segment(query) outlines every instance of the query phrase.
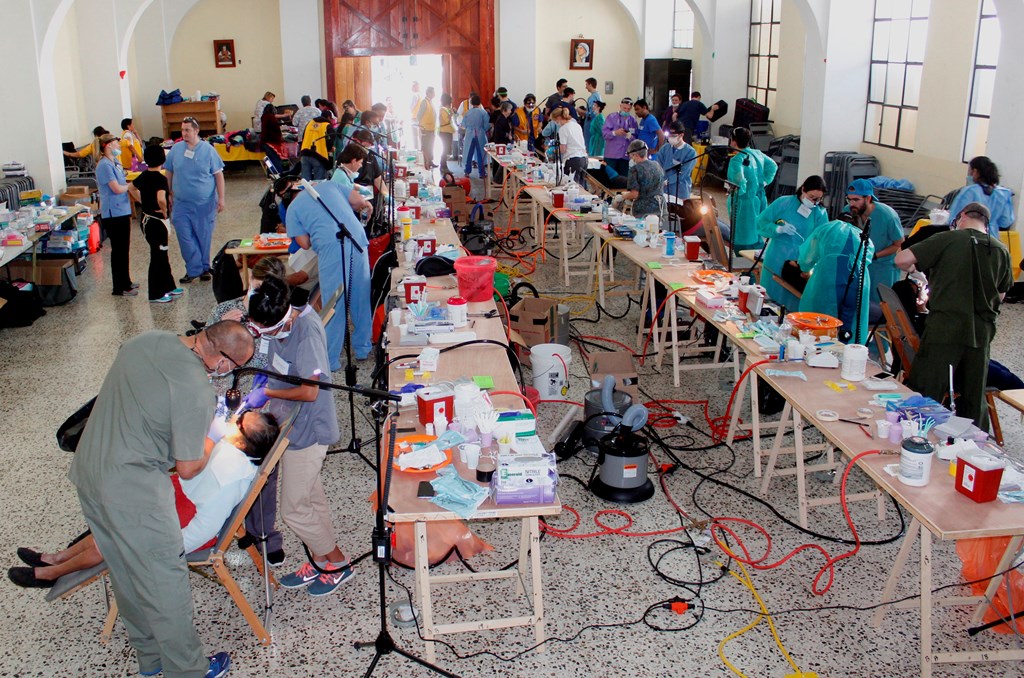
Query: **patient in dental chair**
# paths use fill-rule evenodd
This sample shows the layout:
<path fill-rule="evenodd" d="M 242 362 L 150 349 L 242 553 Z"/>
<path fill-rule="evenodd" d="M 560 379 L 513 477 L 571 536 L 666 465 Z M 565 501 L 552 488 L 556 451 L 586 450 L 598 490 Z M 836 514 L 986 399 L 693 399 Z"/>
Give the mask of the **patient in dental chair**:
<path fill-rule="evenodd" d="M 247 495 L 259 464 L 269 452 L 278 436 L 279 426 L 274 415 L 247 410 L 225 427 L 212 427 L 210 432 L 223 428 L 223 436 L 214 445 L 207 463 L 201 472 L 192 479 L 184 480 L 172 475 L 185 552 L 189 553 L 212 545 L 222 527 L 234 509 Z M 66 549 L 55 553 L 40 553 L 28 548 L 19 548 L 16 555 L 30 567 L 14 567 L 9 570 L 9 579 L 19 586 L 33 588 L 50 588 L 59 577 L 98 565 L 103 559 L 91 534 L 87 534 Z"/>

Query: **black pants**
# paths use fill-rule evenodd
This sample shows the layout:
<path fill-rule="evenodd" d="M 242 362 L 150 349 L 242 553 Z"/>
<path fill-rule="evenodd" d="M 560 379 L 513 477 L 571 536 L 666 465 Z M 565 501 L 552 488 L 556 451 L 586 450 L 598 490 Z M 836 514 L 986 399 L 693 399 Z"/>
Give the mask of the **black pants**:
<path fill-rule="evenodd" d="M 120 294 L 131 289 L 132 283 L 129 270 L 130 236 L 130 215 L 115 217 L 106 217 L 101 220 L 109 238 L 111 245 L 110 259 L 112 276 L 112 293 Z"/>
<path fill-rule="evenodd" d="M 441 141 L 441 156 L 439 164 L 442 172 L 448 172 L 448 160 L 451 153 L 453 134 L 439 131 L 438 135 Z"/>
<path fill-rule="evenodd" d="M 564 164 L 564 173 L 569 176 L 580 185 L 585 185 L 585 178 L 587 163 L 587 157 L 577 157 L 566 160 Z"/>
<path fill-rule="evenodd" d="M 148 270 L 148 296 L 150 300 L 159 299 L 176 288 L 168 258 L 168 228 L 162 220 L 144 214 L 141 219 L 145 238 L 150 247 L 150 260 Z"/>

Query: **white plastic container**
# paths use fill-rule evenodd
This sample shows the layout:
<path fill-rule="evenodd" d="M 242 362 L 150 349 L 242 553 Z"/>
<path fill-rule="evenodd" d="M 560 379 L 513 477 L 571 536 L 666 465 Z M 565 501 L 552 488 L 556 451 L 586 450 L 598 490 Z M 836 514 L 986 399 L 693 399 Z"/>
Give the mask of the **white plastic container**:
<path fill-rule="evenodd" d="M 541 400 L 565 400 L 568 393 L 568 367 L 571 363 L 572 359 L 571 349 L 561 344 L 540 344 L 531 348 L 530 354 L 533 373 L 533 386 L 539 391 Z"/>

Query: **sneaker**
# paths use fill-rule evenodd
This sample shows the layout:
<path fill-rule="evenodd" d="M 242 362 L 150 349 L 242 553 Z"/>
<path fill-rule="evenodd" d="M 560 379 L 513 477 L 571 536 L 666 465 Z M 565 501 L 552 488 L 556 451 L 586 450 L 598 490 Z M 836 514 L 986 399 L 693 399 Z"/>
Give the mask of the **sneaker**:
<path fill-rule="evenodd" d="M 283 549 L 279 549 L 268 552 L 267 556 L 268 562 L 271 567 L 278 567 L 284 564 L 286 556 Z"/>
<path fill-rule="evenodd" d="M 348 581 L 354 577 L 354 573 L 350 565 L 346 565 L 335 573 L 327 574 L 321 574 L 308 588 L 309 595 L 315 597 L 328 595 L 333 592 L 342 584 Z"/>
<path fill-rule="evenodd" d="M 202 281 L 208 281 L 212 280 L 212 273 L 208 270 L 207 270 L 200 274 L 199 279 Z"/>
<path fill-rule="evenodd" d="M 112 296 L 126 296 L 133 297 L 138 295 L 138 290 L 134 289 L 127 289 L 129 290 L 117 291 L 112 292 Z"/>
<path fill-rule="evenodd" d="M 296 571 L 283 576 L 279 579 L 279 583 L 282 587 L 290 589 L 299 588 L 307 586 L 317 579 L 320 575 L 310 562 L 306 562 Z"/>
<path fill-rule="evenodd" d="M 175 299 L 168 294 L 165 295 L 159 298 L 153 299 L 149 299 L 150 303 L 170 303 Z"/>
<path fill-rule="evenodd" d="M 162 666 L 150 671 L 142 671 L 140 668 L 139 675 L 146 676 L 156 676 L 162 672 Z"/>
<path fill-rule="evenodd" d="M 131 283 L 130 285 L 130 289 L 132 290 L 136 290 L 140 288 L 140 285 L 136 283 Z"/>
<path fill-rule="evenodd" d="M 197 278 L 193 277 L 186 274 L 186 275 L 181 278 L 180 278 L 178 282 L 182 284 L 188 284 L 192 282 Z"/>
<path fill-rule="evenodd" d="M 230 655 L 226 652 L 219 652 L 209 658 L 210 662 L 205 678 L 221 678 L 229 673 L 230 665 Z"/>
<path fill-rule="evenodd" d="M 176 288 L 167 293 L 171 296 L 179 296 L 183 294 L 184 293 L 184 289 L 180 288 Z"/>

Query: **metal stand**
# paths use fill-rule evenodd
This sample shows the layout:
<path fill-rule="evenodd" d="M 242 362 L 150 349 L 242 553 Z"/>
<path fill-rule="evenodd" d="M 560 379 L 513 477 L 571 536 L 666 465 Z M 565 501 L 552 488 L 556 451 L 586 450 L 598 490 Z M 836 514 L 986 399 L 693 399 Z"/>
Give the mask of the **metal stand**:
<path fill-rule="evenodd" d="M 844 290 L 842 297 L 838 300 L 840 305 L 844 302 L 855 275 L 859 276 L 858 281 L 857 298 L 855 310 L 854 329 L 851 339 L 853 343 L 857 343 L 861 327 L 861 310 L 863 302 L 864 285 L 867 263 L 867 246 L 870 236 L 869 228 L 870 218 L 862 224 L 856 224 L 861 230 L 860 241 Z"/>

